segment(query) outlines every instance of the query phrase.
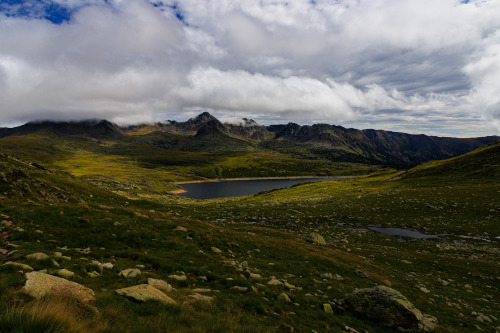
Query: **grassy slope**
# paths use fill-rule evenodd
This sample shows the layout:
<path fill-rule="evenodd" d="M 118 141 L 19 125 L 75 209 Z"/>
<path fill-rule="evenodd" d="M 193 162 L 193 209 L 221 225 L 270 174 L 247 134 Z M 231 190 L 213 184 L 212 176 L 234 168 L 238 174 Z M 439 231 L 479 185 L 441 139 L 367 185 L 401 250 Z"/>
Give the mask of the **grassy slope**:
<path fill-rule="evenodd" d="M 269 191 L 248 197 L 200 201 L 178 198 L 164 199 L 164 204 L 126 199 L 62 174 L 40 170 L 23 162 L 2 157 L 0 165 L 8 181 L 0 184 L 0 193 L 4 193 L 0 207 L 0 211 L 10 216 L 25 232 L 13 232 L 11 241 L 19 246 L 13 259 L 42 268 L 55 269 L 52 262 L 28 262 L 22 255 L 38 251 L 51 253 L 67 246 L 63 253 L 72 257 L 71 261 L 57 260 L 60 266 L 76 272 L 75 280 L 96 290 L 99 316 L 87 315 L 84 323 L 96 331 L 241 331 L 254 332 L 273 331 L 285 322 L 299 331 L 340 331 L 344 325 L 376 332 L 388 331 L 373 322 L 335 308 L 335 316 L 329 316 L 322 312 L 320 304 L 340 298 L 352 289 L 373 286 L 387 280 L 424 312 L 437 316 L 441 324 L 437 332 L 478 331 L 476 326 L 492 331 L 498 322 L 482 323 L 469 314 L 473 311 L 500 318 L 499 304 L 494 295 L 499 294 L 499 228 L 498 181 L 489 176 L 473 178 L 439 177 L 401 178 L 401 172 L 387 170 L 378 174 L 344 181 L 305 184 L 288 189 Z M 178 306 L 139 305 L 114 295 L 114 289 L 143 282 L 150 276 L 167 279 L 178 289 L 171 295 L 179 302 Z M 356 229 L 372 224 L 403 227 L 430 233 L 451 233 L 438 239 L 398 241 L 395 237 Z M 3 268 L 0 289 L 2 306 L 32 302 L 17 292 L 25 279 L 16 271 Z M 296 305 L 276 302 L 276 296 L 285 289 L 257 285 L 268 281 L 270 276 L 282 278 L 303 289 L 289 292 Z M 216 298 L 212 305 L 190 302 L 187 296 L 195 286 L 221 291 L 212 293 Z M 248 261 L 250 268 L 266 277 L 262 281 L 243 278 L 242 273 L 222 263 L 227 260 Z M 100 278 L 90 278 L 85 272 L 95 269 L 88 263 L 94 259 L 115 264 L 113 271 L 106 271 Z M 133 281 L 125 281 L 117 276 L 118 270 L 144 264 L 143 276 Z M 324 235 L 330 245 L 318 247 L 305 243 L 303 235 L 315 230 Z M 258 293 L 249 292 L 243 297 L 229 289 L 234 286 L 257 286 Z M 342 274 L 344 281 L 323 281 L 318 275 L 327 272 Z M 178 271 L 187 273 L 188 281 L 179 283 L 168 279 L 168 275 Z M 489 237 L 490 242 L 458 238 L 460 234 Z M 353 274 L 356 268 L 371 274 L 372 279 L 363 279 Z M 187 233 L 173 231 L 178 224 L 189 228 Z M 432 292 L 425 294 L 414 287 L 423 284 Z M 91 253 L 84 255 L 74 249 L 90 247 Z M 222 255 L 211 252 L 211 245 L 224 250 Z M 473 167 L 472 157 L 468 169 L 478 168 L 485 164 L 483 160 Z M 18 173 L 7 170 L 21 170 L 24 175 L 19 185 Z M 495 153 L 486 160 L 494 161 L 499 156 Z M 443 286 L 438 279 L 447 280 L 449 285 Z M 197 276 L 207 276 L 206 283 Z"/>

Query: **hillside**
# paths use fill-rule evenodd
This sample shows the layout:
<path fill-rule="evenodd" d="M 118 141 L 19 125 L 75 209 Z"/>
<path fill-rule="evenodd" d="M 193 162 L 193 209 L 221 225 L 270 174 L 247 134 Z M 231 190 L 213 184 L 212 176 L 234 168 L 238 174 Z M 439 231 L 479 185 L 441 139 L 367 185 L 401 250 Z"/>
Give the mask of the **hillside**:
<path fill-rule="evenodd" d="M 495 141 L 471 152 L 454 158 L 438 161 L 433 161 L 425 163 L 409 170 L 401 176 L 404 178 L 431 177 L 437 177 L 479 179 L 488 179 L 500 181 L 500 140 Z"/>
<path fill-rule="evenodd" d="M 102 184 L 93 185 L 78 177 L 43 166 L 43 162 L 2 154 L 0 158 L 0 182 L 2 225 L 0 248 L 3 263 L 14 262 L 0 267 L 0 333 L 23 322 L 35 323 L 39 333 L 44 325 L 62 326 L 61 332 L 120 332 L 165 331 L 186 332 L 211 331 L 228 332 L 323 331 L 354 332 L 349 327 L 359 332 L 398 332 L 376 320 L 367 318 L 344 306 L 341 300 L 357 288 L 370 288 L 377 285 L 390 286 L 404 295 L 420 310 L 438 318 L 437 332 L 470 332 L 494 329 L 499 314 L 497 274 L 500 270 L 497 259 L 499 254 L 498 183 L 447 178 L 437 185 L 425 177 L 410 181 L 398 179 L 399 172 L 388 170 L 354 179 L 305 184 L 286 189 L 267 191 L 252 196 L 198 201 L 163 194 L 163 201 L 135 200 L 122 187 L 123 196 L 107 191 Z M 22 292 L 28 272 L 32 269 L 68 279 L 92 290 L 96 299 L 89 304 L 55 296 L 38 300 Z M 116 290 L 148 283 L 149 277 L 169 283 L 166 294 L 175 303 L 163 305 L 160 301 L 136 302 L 117 294 Z M 392 236 L 373 231 L 372 226 L 401 228 L 446 236 L 424 239 Z M 324 236 L 326 245 L 317 245 L 306 241 L 313 231 Z M 126 170 L 116 169 L 111 171 L 139 174 L 144 170 L 136 165 L 129 165 Z M 119 274 L 128 268 L 141 270 L 139 276 L 125 278 Z M 467 158 L 471 162 L 477 158 L 484 163 L 485 154 L 474 152 Z M 129 190 L 150 193 L 152 200 L 161 194 L 145 188 Z M 166 176 L 157 170 L 147 175 L 157 181 Z M 47 254 L 37 259 L 28 256 L 35 253 Z M 104 156 L 87 158 L 88 163 Z"/>

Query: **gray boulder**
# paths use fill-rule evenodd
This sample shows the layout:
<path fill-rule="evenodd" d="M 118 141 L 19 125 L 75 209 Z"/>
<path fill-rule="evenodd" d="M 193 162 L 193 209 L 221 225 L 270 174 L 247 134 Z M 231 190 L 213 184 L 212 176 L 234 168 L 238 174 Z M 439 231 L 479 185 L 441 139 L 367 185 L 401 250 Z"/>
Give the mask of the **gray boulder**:
<path fill-rule="evenodd" d="M 427 331 L 433 330 L 437 323 L 437 319 L 431 316 L 422 314 L 410 301 L 399 292 L 386 286 L 377 286 L 373 288 L 358 289 L 345 296 L 342 302 L 343 306 L 362 314 L 369 318 L 381 321 L 387 326 L 395 328 L 412 329 L 421 329 Z"/>
<path fill-rule="evenodd" d="M 326 243 L 324 239 L 320 234 L 316 233 L 310 233 L 306 238 L 306 240 L 314 244 L 321 245 L 326 245 Z"/>

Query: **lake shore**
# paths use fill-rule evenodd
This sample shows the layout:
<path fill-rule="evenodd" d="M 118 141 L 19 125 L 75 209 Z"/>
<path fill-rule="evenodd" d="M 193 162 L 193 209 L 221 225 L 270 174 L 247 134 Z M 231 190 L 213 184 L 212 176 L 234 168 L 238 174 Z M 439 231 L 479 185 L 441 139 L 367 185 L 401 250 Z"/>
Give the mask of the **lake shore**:
<path fill-rule="evenodd" d="M 232 178 L 223 178 L 213 179 L 195 180 L 189 181 L 173 182 L 172 184 L 174 185 L 191 184 L 195 183 L 214 182 L 230 181 L 265 180 L 275 180 L 298 179 L 306 179 L 327 178 L 331 178 L 332 180 L 336 180 L 352 178 L 357 176 L 287 176 L 285 177 L 254 177 Z"/>

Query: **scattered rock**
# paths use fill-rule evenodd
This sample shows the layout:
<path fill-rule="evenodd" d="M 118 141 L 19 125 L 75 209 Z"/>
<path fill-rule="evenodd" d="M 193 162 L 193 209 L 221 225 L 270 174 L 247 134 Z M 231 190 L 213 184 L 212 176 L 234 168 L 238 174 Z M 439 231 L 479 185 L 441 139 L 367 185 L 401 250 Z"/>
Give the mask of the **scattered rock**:
<path fill-rule="evenodd" d="M 7 262 L 2 265 L 6 265 L 13 266 L 20 269 L 24 271 L 31 271 L 34 269 L 30 266 L 25 264 L 14 262 Z"/>
<path fill-rule="evenodd" d="M 213 299 L 213 297 L 199 294 L 200 293 L 196 293 L 192 295 L 187 296 L 191 299 L 199 301 L 212 301 Z"/>
<path fill-rule="evenodd" d="M 314 244 L 321 245 L 326 245 L 326 243 L 324 239 L 320 234 L 316 233 L 310 233 L 306 238 L 306 240 Z"/>
<path fill-rule="evenodd" d="M 94 291 L 86 287 L 75 282 L 69 281 L 63 278 L 54 276 L 48 274 L 36 272 L 25 273 L 27 280 L 23 290 L 32 297 L 39 299 L 47 295 L 60 295 L 72 297 L 84 303 L 90 303 L 95 301 Z"/>
<path fill-rule="evenodd" d="M 57 275 L 66 279 L 68 279 L 72 278 L 75 274 L 75 273 L 66 269 L 61 269 L 56 272 Z"/>
<path fill-rule="evenodd" d="M 177 281 L 183 281 L 187 280 L 187 277 L 184 275 L 178 275 L 172 274 L 174 275 L 169 275 L 168 277 Z"/>
<path fill-rule="evenodd" d="M 124 296 L 132 299 L 139 302 L 156 301 L 166 304 L 173 304 L 177 303 L 172 299 L 159 290 L 152 286 L 147 284 L 138 285 L 129 287 L 116 290 L 114 291 L 119 295 Z"/>
<path fill-rule="evenodd" d="M 165 293 L 172 291 L 173 287 L 166 282 L 166 281 L 160 279 L 148 278 L 148 285 L 149 285 Z"/>
<path fill-rule="evenodd" d="M 420 285 L 416 285 L 415 288 L 424 293 L 430 293 L 430 290 L 425 287 L 426 286 Z"/>
<path fill-rule="evenodd" d="M 211 247 L 211 250 L 215 253 L 219 254 L 222 253 L 222 250 L 221 250 L 216 247 Z"/>
<path fill-rule="evenodd" d="M 249 278 L 257 279 L 261 279 L 263 278 L 262 275 L 254 273 L 250 273 L 249 276 Z"/>
<path fill-rule="evenodd" d="M 333 310 L 330 304 L 328 303 L 324 304 L 323 305 L 323 310 L 327 313 L 333 314 Z"/>
<path fill-rule="evenodd" d="M 370 278 L 370 275 L 358 269 L 355 272 L 356 275 L 362 278 Z"/>
<path fill-rule="evenodd" d="M 248 287 L 234 286 L 229 289 L 231 290 L 241 292 L 246 292 L 248 289 Z"/>
<path fill-rule="evenodd" d="M 186 232 L 188 231 L 185 227 L 179 226 L 178 226 L 173 230 L 176 231 Z"/>
<path fill-rule="evenodd" d="M 39 253 L 35 253 L 28 255 L 26 255 L 26 258 L 29 259 L 40 261 L 44 260 L 49 259 L 49 257 L 48 255 L 44 253 L 38 252 Z"/>
<path fill-rule="evenodd" d="M 278 295 L 277 298 L 278 301 L 287 303 L 291 302 L 291 301 L 289 297 L 286 293 L 282 293 Z"/>
<path fill-rule="evenodd" d="M 141 271 L 139 269 L 135 268 L 127 268 L 129 269 L 122 270 L 118 275 L 128 279 L 135 278 L 141 275 Z"/>
<path fill-rule="evenodd" d="M 342 300 L 342 305 L 346 307 L 362 314 L 369 318 L 375 319 L 381 321 L 387 326 L 396 328 L 400 327 L 404 329 L 415 329 L 417 328 L 428 331 L 432 330 L 436 325 L 437 319 L 428 315 L 424 315 L 410 302 L 400 293 L 393 289 L 383 286 L 379 286 L 372 288 L 357 290 L 348 295 Z"/>
<path fill-rule="evenodd" d="M 283 281 L 282 283 L 279 279 L 278 281 L 275 277 L 272 277 L 270 281 L 267 282 L 267 285 L 278 285 L 282 286 L 283 285 Z"/>

